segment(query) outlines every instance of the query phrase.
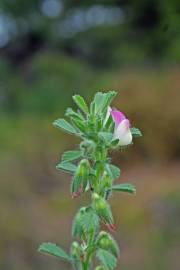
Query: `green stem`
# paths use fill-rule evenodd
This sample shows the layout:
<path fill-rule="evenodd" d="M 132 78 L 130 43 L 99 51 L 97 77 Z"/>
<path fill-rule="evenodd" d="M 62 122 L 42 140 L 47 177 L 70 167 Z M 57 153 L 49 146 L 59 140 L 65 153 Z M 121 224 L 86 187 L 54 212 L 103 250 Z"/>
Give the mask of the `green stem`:
<path fill-rule="evenodd" d="M 87 252 L 85 263 L 84 261 L 84 265 L 83 270 L 89 270 L 89 267 L 91 256 L 94 251 L 90 250 Z"/>
<path fill-rule="evenodd" d="M 99 162 L 99 165 L 97 169 L 96 167 L 96 173 L 94 186 L 95 190 L 95 192 L 99 192 L 99 181 L 102 174 L 104 170 L 104 164 L 107 156 L 107 152 L 106 149 L 101 149 L 101 153 L 100 156 L 97 157 L 96 162 Z M 88 239 L 87 243 L 87 247 L 86 252 L 87 252 L 83 262 L 82 263 L 82 270 L 89 270 L 90 268 L 91 258 L 95 250 L 90 247 L 94 245 L 95 236 L 95 232 L 92 232 L 87 239 Z"/>

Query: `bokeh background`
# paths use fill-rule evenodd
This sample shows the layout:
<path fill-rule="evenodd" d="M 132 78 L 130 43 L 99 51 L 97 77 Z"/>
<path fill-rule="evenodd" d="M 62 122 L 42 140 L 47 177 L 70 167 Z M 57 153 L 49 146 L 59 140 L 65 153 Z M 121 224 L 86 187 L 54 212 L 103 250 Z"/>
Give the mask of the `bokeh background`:
<path fill-rule="evenodd" d="M 55 167 L 63 151 L 75 148 L 79 142 L 72 137 L 53 128 L 51 124 L 54 119 L 62 117 L 66 106 L 73 106 L 71 96 L 76 93 L 82 94 L 88 102 L 96 91 L 116 90 L 120 93 L 113 104 L 128 115 L 133 125 L 139 127 L 143 133 L 143 138 L 136 139 L 135 145 L 125 151 L 112 154 L 114 163 L 121 167 L 122 176 L 118 181 L 129 181 L 137 186 L 137 196 L 115 194 L 111 200 L 117 226 L 117 231 L 114 236 L 118 239 L 121 249 L 121 256 L 117 269 L 126 270 L 137 270 L 141 269 L 152 270 L 180 270 L 179 254 L 180 250 L 180 114 L 180 6 L 179 0 L 138 0 L 134 1 L 128 0 L 77 1 L 71 0 L 0 0 L 0 238 L 0 268 L 4 270 L 55 270 L 60 269 L 69 270 L 69 266 L 54 259 L 40 254 L 36 251 L 38 244 L 44 241 L 55 241 L 67 250 L 72 239 L 70 235 L 72 218 L 79 206 L 87 203 L 88 199 L 86 195 L 80 199 L 72 200 L 69 193 L 70 178 L 65 174 L 56 171 Z"/>

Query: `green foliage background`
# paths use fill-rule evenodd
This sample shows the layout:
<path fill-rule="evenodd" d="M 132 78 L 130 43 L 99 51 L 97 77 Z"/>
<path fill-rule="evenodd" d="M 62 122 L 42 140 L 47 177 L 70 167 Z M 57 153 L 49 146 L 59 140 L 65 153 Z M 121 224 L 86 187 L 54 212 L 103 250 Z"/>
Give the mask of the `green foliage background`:
<path fill-rule="evenodd" d="M 97 90 L 117 90 L 119 93 L 114 105 L 127 114 L 132 123 L 136 123 L 144 135 L 141 140 L 136 140 L 135 145 L 124 152 L 114 154 L 113 161 L 122 168 L 122 180 L 130 181 L 137 186 L 137 195 L 132 198 L 126 195 L 120 196 L 113 196 L 112 201 L 117 228 L 116 236 L 121 248 L 121 256 L 118 269 L 179 270 L 180 233 L 179 228 L 180 206 L 179 170 L 180 148 L 180 109 L 179 105 L 180 71 L 179 65 L 180 55 L 180 42 L 179 1 L 61 1 L 62 11 L 55 17 L 47 17 L 41 10 L 42 1 L 8 1 L 2 0 L 0 4 L 0 29 L 2 25 L 2 15 L 8 16 L 16 25 L 16 34 L 11 34 L 7 43 L 2 47 L 2 36 L 0 31 L 0 180 L 0 232 L 1 236 L 0 247 L 0 267 L 5 270 L 68 269 L 66 264 L 45 257 L 37 253 L 36 248 L 41 241 L 57 242 L 65 248 L 69 246 L 70 240 L 71 220 L 78 207 L 83 203 L 77 199 L 72 201 L 69 195 L 69 178 L 65 174 L 56 172 L 55 167 L 62 152 L 73 148 L 78 142 L 70 136 L 64 135 L 53 128 L 51 124 L 54 119 L 62 117 L 67 106 L 73 106 L 71 96 L 78 93 L 84 96 L 88 102 Z M 67 37 L 57 34 L 57 24 L 62 23 L 73 10 L 86 10 L 98 5 L 109 10 L 113 7 L 122 9 L 125 15 L 124 23 L 96 25 Z M 84 196 L 84 202 L 89 200 Z M 27 26 L 24 32 L 23 25 Z"/>

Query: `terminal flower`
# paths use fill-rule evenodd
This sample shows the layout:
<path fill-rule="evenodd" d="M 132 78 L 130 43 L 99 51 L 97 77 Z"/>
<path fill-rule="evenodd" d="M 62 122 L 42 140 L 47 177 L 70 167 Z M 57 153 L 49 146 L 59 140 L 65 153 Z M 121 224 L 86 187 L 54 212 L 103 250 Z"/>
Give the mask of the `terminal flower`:
<path fill-rule="evenodd" d="M 131 144 L 132 140 L 132 135 L 130 129 L 130 123 L 128 119 L 127 119 L 123 113 L 117 110 L 111 110 L 111 114 L 113 121 L 115 124 L 114 133 L 113 138 L 115 139 L 119 139 L 119 145 L 122 146 L 128 145 Z"/>

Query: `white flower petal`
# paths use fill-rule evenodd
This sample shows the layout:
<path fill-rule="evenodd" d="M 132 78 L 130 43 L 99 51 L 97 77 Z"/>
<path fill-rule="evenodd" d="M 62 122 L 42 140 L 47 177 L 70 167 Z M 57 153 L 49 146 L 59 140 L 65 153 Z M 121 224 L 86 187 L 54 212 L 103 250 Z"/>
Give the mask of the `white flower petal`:
<path fill-rule="evenodd" d="M 119 145 L 122 146 L 128 145 L 131 144 L 132 140 L 132 136 L 129 126 L 129 121 L 126 119 L 124 119 L 114 131 L 114 136 L 113 134 L 114 139 L 119 139 Z"/>

